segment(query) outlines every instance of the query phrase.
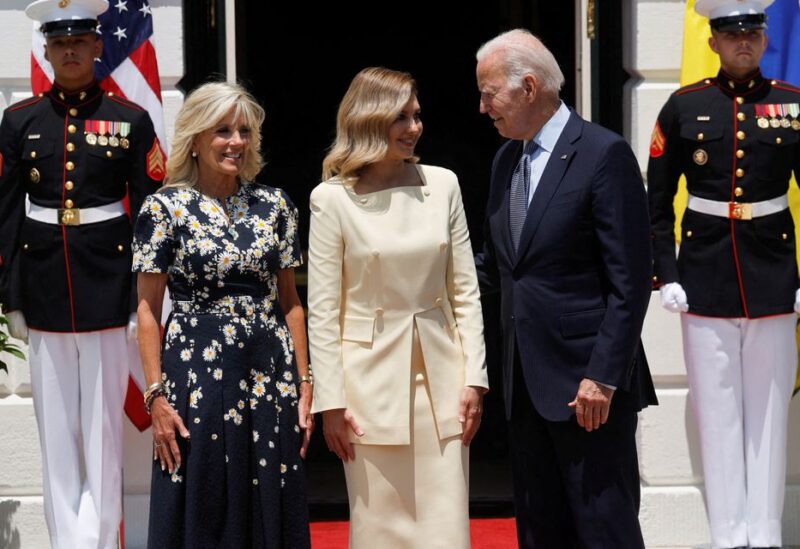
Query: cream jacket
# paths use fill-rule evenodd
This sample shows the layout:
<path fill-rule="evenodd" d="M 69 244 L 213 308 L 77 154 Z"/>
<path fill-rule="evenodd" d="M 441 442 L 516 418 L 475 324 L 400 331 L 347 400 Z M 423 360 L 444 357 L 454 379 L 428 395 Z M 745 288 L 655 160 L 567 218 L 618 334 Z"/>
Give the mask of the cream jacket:
<path fill-rule="evenodd" d="M 424 186 L 401 187 L 360 195 L 336 178 L 322 183 L 312 191 L 308 273 L 309 338 L 314 377 L 314 412 L 348 407 L 365 433 L 360 439 L 351 433 L 351 441 L 367 444 L 409 444 L 410 435 L 411 356 L 415 325 L 424 358 L 431 399 L 440 440 L 463 432 L 458 417 L 459 399 L 464 385 L 488 387 L 480 296 L 459 185 L 455 174 L 443 168 L 417 165 Z"/>

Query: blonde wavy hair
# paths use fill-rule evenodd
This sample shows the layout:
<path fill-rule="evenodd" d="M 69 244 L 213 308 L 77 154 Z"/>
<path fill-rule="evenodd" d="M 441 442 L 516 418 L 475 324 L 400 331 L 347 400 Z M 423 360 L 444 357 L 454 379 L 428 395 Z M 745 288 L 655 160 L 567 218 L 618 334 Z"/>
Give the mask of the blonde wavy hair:
<path fill-rule="evenodd" d="M 341 102 L 338 109 L 336 136 L 322 165 L 322 177 L 324 181 L 335 175 L 343 179 L 351 179 L 358 176 L 359 172 L 364 166 L 382 160 L 388 152 L 388 136 L 390 127 L 409 100 L 417 94 L 416 82 L 409 73 L 396 71 L 380 67 L 371 67 L 362 70 L 355 76 Z M 416 156 L 409 160 L 414 163 L 419 160 Z"/>
<path fill-rule="evenodd" d="M 191 156 L 195 138 L 203 132 L 213 128 L 229 116 L 231 112 L 250 129 L 251 135 L 240 177 L 242 181 L 252 181 L 264 165 L 261 153 L 261 126 L 265 118 L 265 112 L 252 95 L 240 85 L 226 82 L 210 82 L 202 85 L 189 94 L 176 117 L 170 153 L 166 166 L 165 186 L 194 186 L 198 180 L 198 168 L 196 159 Z"/>

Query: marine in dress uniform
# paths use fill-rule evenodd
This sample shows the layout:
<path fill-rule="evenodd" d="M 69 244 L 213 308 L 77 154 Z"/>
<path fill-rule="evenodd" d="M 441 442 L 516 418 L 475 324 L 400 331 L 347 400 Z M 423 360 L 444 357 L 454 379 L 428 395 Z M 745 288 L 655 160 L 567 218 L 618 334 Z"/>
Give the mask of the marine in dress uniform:
<path fill-rule="evenodd" d="M 32 389 L 42 448 L 45 515 L 53 548 L 116 547 L 121 510 L 122 419 L 128 369 L 126 327 L 135 308 L 131 272 L 131 222 L 122 202 L 128 192 L 132 212 L 138 212 L 145 197 L 159 187 L 164 174 L 164 157 L 148 114 L 139 106 L 101 90 L 94 78 L 94 59 L 103 47 L 96 34 L 97 16 L 109 7 L 105 0 L 40 0 L 29 5 L 25 13 L 41 23 L 47 42 L 47 54 L 55 72 L 55 83 L 50 91 L 6 108 L 0 128 L 0 303 L 13 320 L 14 335 L 25 337 L 29 326 Z"/>
<path fill-rule="evenodd" d="M 661 286 L 662 305 L 669 310 L 681 313 L 684 349 L 691 399 L 700 433 L 708 513 L 713 547 L 780 547 L 785 482 L 787 419 L 797 360 L 795 334 L 798 282 L 794 227 L 786 198 L 792 170 L 800 177 L 800 88 L 764 77 L 757 66 L 766 46 L 764 8 L 773 1 L 698 0 L 695 10 L 710 19 L 712 34 L 709 44 L 720 57 L 722 68 L 718 75 L 675 91 L 660 112 L 652 137 L 648 170 L 648 189 L 654 250 L 655 283 Z M 673 201 L 681 174 L 686 176 L 689 198 L 681 229 L 681 246 L 676 259 Z"/>

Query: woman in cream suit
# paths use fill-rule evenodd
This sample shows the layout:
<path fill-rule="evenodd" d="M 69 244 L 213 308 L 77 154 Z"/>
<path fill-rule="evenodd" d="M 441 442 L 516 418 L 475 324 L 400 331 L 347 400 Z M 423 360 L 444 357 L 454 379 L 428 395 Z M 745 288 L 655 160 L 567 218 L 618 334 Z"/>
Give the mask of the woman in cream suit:
<path fill-rule="evenodd" d="M 417 164 L 414 149 L 422 131 L 415 83 L 410 74 L 370 67 L 356 75 L 339 107 L 336 139 L 323 164 L 323 182 L 312 191 L 308 290 L 310 347 L 315 376 L 314 411 L 322 412 L 327 446 L 344 461 L 350 506 L 350 547 L 433 548 L 468 548 L 468 445 L 479 426 L 483 394 L 487 389 L 482 317 L 477 280 L 457 176 L 445 169 Z"/>

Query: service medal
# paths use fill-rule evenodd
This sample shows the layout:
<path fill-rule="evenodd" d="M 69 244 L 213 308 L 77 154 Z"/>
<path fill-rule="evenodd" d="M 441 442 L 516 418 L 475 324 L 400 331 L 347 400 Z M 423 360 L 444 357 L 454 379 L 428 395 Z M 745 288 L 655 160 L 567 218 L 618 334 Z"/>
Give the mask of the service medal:
<path fill-rule="evenodd" d="M 781 127 L 783 128 L 787 128 L 791 127 L 791 122 L 786 118 L 782 118 L 780 122 Z"/>
<path fill-rule="evenodd" d="M 30 171 L 30 181 L 35 184 L 39 182 L 40 180 L 40 174 L 38 170 L 39 169 L 33 168 Z"/>
<path fill-rule="evenodd" d="M 776 118 L 772 118 L 769 123 L 769 125 L 773 128 L 779 128 L 780 126 L 780 121 Z"/>
<path fill-rule="evenodd" d="M 764 117 L 759 117 L 757 123 L 758 127 L 764 129 L 765 129 L 769 127 L 769 121 Z"/>
<path fill-rule="evenodd" d="M 130 144 L 129 140 L 125 137 L 124 137 L 120 139 L 120 144 L 123 149 L 127 149 L 129 148 Z"/>
<path fill-rule="evenodd" d="M 800 131 L 800 121 L 796 119 L 795 119 L 791 121 L 791 127 L 796 131 Z"/>
<path fill-rule="evenodd" d="M 105 135 L 101 135 L 98 137 L 98 141 L 99 145 L 103 146 L 107 146 L 109 142 L 108 137 Z"/>
<path fill-rule="evenodd" d="M 112 135 L 108 140 L 109 145 L 113 147 L 119 147 L 120 143 L 119 139 L 116 135 Z"/>
<path fill-rule="evenodd" d="M 97 144 L 98 139 L 96 134 L 92 133 L 88 133 L 85 138 L 87 144 L 92 145 L 92 146 Z"/>
<path fill-rule="evenodd" d="M 700 166 L 705 165 L 708 160 L 708 155 L 705 150 L 701 149 L 697 149 L 693 154 L 693 159 L 696 164 Z"/>

